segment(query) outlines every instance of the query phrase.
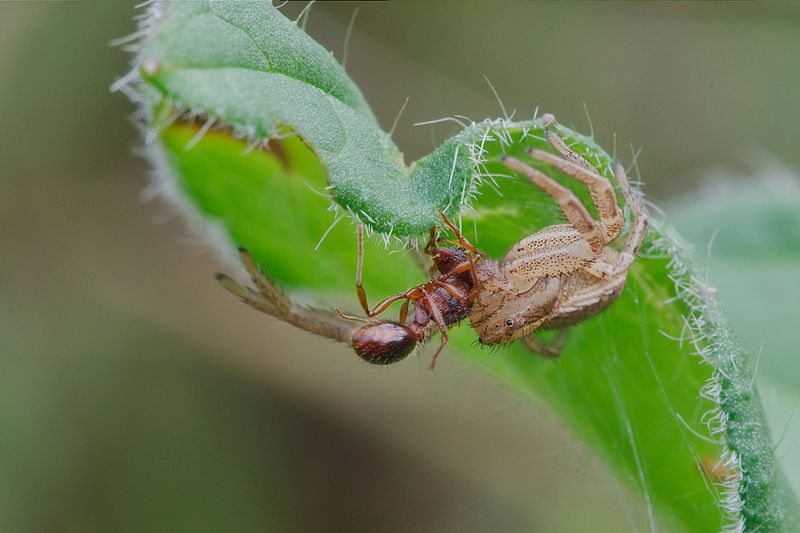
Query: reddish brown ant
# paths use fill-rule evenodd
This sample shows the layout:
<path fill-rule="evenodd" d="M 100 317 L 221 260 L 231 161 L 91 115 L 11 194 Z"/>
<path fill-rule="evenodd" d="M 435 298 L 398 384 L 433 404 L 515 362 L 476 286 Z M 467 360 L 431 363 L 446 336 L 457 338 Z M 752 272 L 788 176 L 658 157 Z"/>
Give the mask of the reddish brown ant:
<path fill-rule="evenodd" d="M 431 256 L 434 264 L 429 270 L 430 280 L 403 293 L 388 297 L 378 303 L 373 309 L 369 308 L 366 295 L 361 282 L 363 255 L 363 233 L 360 225 L 358 231 L 357 293 L 364 312 L 371 318 L 380 314 L 396 301 L 403 300 L 398 322 L 386 321 L 369 323 L 355 332 L 352 341 L 353 348 L 362 359 L 371 363 L 388 364 L 401 360 L 411 353 L 417 344 L 423 343 L 432 332 L 431 321 L 437 326 L 441 336 L 440 345 L 432 359 L 430 369 L 434 368 L 438 357 L 448 341 L 447 329 L 466 318 L 469 314 L 475 296 L 474 255 L 478 253 L 474 247 L 446 217 L 443 213 L 438 212 L 445 224 L 455 235 L 458 247 L 439 248 L 436 244 L 442 241 L 436 237 L 437 227 L 432 227 L 429 241 L 423 252 Z M 414 315 L 412 322 L 406 323 L 410 302 L 414 302 Z M 356 317 L 341 315 L 350 320 Z"/>
<path fill-rule="evenodd" d="M 395 302 L 403 300 L 398 321 L 368 321 L 362 318 L 346 315 L 337 310 L 338 316 L 323 310 L 295 306 L 258 268 L 253 259 L 245 249 L 239 248 L 242 261 L 257 289 L 244 288 L 227 275 L 218 272 L 216 278 L 224 288 L 255 308 L 308 331 L 349 344 L 360 358 L 369 363 L 383 365 L 397 362 L 408 356 L 418 344 L 424 343 L 437 327 L 441 335 L 440 345 L 432 359 L 430 369 L 434 368 L 439 355 L 448 341 L 447 328 L 467 318 L 476 295 L 475 260 L 478 251 L 443 214 L 438 212 L 444 223 L 454 234 L 456 247 L 437 247 L 443 240 L 437 237 L 437 226 L 431 227 L 430 240 L 422 252 L 432 257 L 433 263 L 429 270 L 429 281 L 399 294 L 385 298 L 370 310 L 361 279 L 364 253 L 362 225 L 358 227 L 358 255 L 356 277 L 357 292 L 362 308 L 370 319 L 384 312 Z M 413 319 L 407 323 L 410 302 L 414 303 Z M 357 329 L 352 325 L 354 321 L 367 323 Z"/>

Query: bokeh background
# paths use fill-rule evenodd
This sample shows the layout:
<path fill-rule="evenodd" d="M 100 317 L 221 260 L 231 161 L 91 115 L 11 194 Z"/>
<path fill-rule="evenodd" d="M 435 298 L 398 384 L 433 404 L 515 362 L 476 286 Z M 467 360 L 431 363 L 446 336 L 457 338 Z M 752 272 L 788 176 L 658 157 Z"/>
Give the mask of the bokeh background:
<path fill-rule="evenodd" d="M 127 70 L 129 56 L 108 42 L 133 31 L 134 2 L 114 1 L 0 2 L 0 506 L 0 531 L 192 531 L 630 531 L 647 528 L 642 506 L 549 410 L 545 401 L 522 401 L 454 357 L 444 356 L 436 372 L 428 373 L 426 355 L 389 368 L 368 368 L 343 348 L 290 328 L 239 304 L 214 283 L 211 273 L 224 268 L 165 205 L 148 199 L 148 167 L 135 151 L 141 142 L 130 119 L 131 103 L 107 88 Z M 792 229 L 765 214 L 757 231 L 739 218 L 779 200 L 781 210 L 800 209 L 800 149 L 800 7 L 795 3 L 558 3 L 455 2 L 321 3 L 311 8 L 307 31 L 342 58 L 345 33 L 355 7 L 359 9 L 349 48 L 348 69 L 388 130 L 407 96 L 410 100 L 394 134 L 408 161 L 416 159 L 453 131 L 448 125 L 416 126 L 412 123 L 458 114 L 477 119 L 501 114 L 484 74 L 492 81 L 508 111 L 529 118 L 537 107 L 588 133 L 587 111 L 599 142 L 630 163 L 635 151 L 647 191 L 703 249 L 717 228 L 720 250 L 711 263 L 711 277 L 750 350 L 761 355 L 758 377 L 781 459 L 798 487 L 800 419 L 791 417 L 800 404 L 799 311 L 800 251 Z M 291 2 L 282 9 L 294 17 L 305 5 Z"/>

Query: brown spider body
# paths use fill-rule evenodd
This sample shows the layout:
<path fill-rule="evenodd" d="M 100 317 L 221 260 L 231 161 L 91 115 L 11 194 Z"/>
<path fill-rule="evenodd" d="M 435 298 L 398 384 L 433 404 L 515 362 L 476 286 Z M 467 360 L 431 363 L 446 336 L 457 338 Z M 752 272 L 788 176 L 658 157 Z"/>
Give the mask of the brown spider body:
<path fill-rule="evenodd" d="M 535 331 L 543 329 L 562 329 L 578 323 L 608 307 L 621 294 L 626 277 L 625 273 L 619 274 L 612 279 L 606 279 L 601 288 L 593 291 L 598 279 L 582 270 L 560 275 L 546 275 L 538 278 L 531 284 L 526 284 L 528 290 L 521 290 L 515 285 L 513 275 L 510 279 L 502 261 L 483 260 L 476 265 L 476 274 L 480 289 L 470 318 L 482 344 L 503 344 L 526 337 Z M 578 306 L 572 302 L 573 295 L 583 293 L 590 290 L 590 296 Z M 612 259 L 615 251 L 608 248 L 605 258 Z"/>
<path fill-rule="evenodd" d="M 512 170 L 523 174 L 557 201 L 569 223 L 550 226 L 528 236 L 512 246 L 501 260 L 496 261 L 484 256 L 475 264 L 476 298 L 472 306 L 470 320 L 482 344 L 502 344 L 521 339 L 530 350 L 547 355 L 557 355 L 560 348 L 544 346 L 531 334 L 540 329 L 563 329 L 582 321 L 608 307 L 622 292 L 629 268 L 646 233 L 648 219 L 638 199 L 631 190 L 623 167 L 617 162 L 615 176 L 621 192 L 633 214 L 632 225 L 620 252 L 609 245 L 622 231 L 624 218 L 617 202 L 613 186 L 579 155 L 573 152 L 553 133 L 547 132 L 548 141 L 564 158 L 539 150 L 529 150 L 528 155 L 537 162 L 554 166 L 563 173 L 587 185 L 599 215 L 599 220 L 595 220 L 573 192 L 531 166 L 511 157 L 501 157 L 501 162 Z"/>

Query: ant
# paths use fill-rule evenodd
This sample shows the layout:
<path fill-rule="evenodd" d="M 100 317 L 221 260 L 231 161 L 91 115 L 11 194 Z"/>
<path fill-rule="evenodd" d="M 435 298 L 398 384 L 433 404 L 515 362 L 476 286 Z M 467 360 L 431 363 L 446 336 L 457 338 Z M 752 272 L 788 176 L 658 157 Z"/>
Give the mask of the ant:
<path fill-rule="evenodd" d="M 437 328 L 440 332 L 441 342 L 433 357 L 429 369 L 434 370 L 438 357 L 448 342 L 447 329 L 468 317 L 476 297 L 475 258 L 479 252 L 446 217 L 441 211 L 437 211 L 444 223 L 455 235 L 454 247 L 438 247 L 440 243 L 447 242 L 437 236 L 438 226 L 433 226 L 430 231 L 430 240 L 422 252 L 432 257 L 433 263 L 428 272 L 429 280 L 402 293 L 387 297 L 370 309 L 362 281 L 362 273 L 364 249 L 363 226 L 359 224 L 357 231 L 358 249 L 356 284 L 359 301 L 368 319 L 347 315 L 338 310 L 336 315 L 321 309 L 299 307 L 293 304 L 258 267 L 250 254 L 243 248 L 239 249 L 242 261 L 257 289 L 244 288 L 226 274 L 217 273 L 215 277 L 224 288 L 252 307 L 306 330 L 350 345 L 361 359 L 372 364 L 383 365 L 395 363 L 405 358 L 420 344 L 424 343 Z M 370 321 L 399 300 L 403 300 L 398 321 L 379 320 Z M 409 306 L 413 301 L 414 307 L 412 320 L 408 322 Z M 366 323 L 358 329 L 353 326 L 354 322 Z"/>

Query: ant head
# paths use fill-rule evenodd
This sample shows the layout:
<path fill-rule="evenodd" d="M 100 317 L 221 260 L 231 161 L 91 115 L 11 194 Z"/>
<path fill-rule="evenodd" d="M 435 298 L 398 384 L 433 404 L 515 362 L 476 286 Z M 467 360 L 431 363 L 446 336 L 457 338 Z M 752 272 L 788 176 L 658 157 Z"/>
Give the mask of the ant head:
<path fill-rule="evenodd" d="M 394 322 L 375 322 L 367 325 L 357 330 L 353 336 L 352 343 L 354 350 L 360 358 L 371 364 L 383 365 L 395 363 L 407 357 L 417 344 L 418 339 L 410 327 Z"/>
<path fill-rule="evenodd" d="M 439 272 L 444 275 L 449 273 L 459 265 L 468 260 L 467 252 L 461 248 L 438 248 L 433 255 L 433 260 L 436 267 Z"/>

